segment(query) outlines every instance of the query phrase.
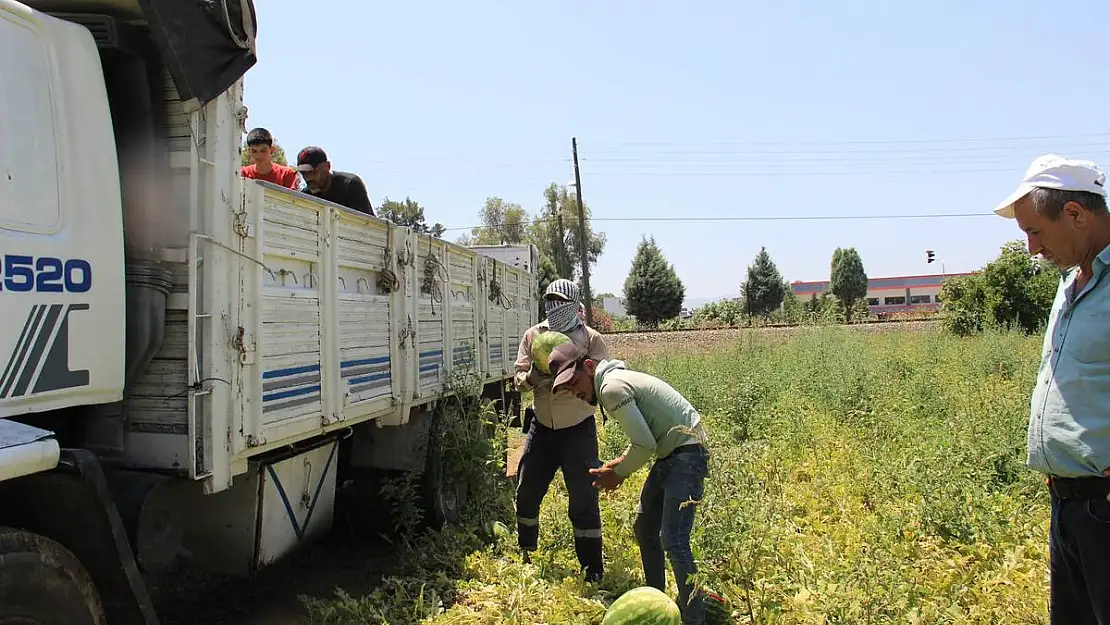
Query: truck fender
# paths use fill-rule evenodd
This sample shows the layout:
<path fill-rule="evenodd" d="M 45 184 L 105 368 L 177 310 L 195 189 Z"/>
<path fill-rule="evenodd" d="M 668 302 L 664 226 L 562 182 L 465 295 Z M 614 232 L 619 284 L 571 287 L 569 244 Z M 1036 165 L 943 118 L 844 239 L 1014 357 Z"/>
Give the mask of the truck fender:
<path fill-rule="evenodd" d="M 94 454 L 82 449 L 62 449 L 58 466 L 55 470 L 29 475 L 0 483 L 0 524 L 36 533 L 56 541 L 73 553 L 89 573 L 100 595 L 107 620 L 112 625 L 159 625 L 159 621 L 134 557 L 123 522 L 116 508 L 102 467 Z"/>

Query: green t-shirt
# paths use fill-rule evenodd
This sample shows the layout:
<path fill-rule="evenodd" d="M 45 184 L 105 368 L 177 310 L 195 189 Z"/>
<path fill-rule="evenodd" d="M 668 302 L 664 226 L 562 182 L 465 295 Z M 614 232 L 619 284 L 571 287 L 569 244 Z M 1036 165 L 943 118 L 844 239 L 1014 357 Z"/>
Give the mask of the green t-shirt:
<path fill-rule="evenodd" d="M 618 422 L 630 440 L 624 459 L 615 470 L 623 479 L 646 464 L 653 457 L 666 457 L 677 447 L 688 443 L 705 442 L 705 435 L 700 425 L 700 415 L 685 397 L 663 380 L 647 374 L 627 369 L 625 363 L 619 360 L 604 360 L 598 364 L 594 379 L 599 404 L 605 413 Z"/>

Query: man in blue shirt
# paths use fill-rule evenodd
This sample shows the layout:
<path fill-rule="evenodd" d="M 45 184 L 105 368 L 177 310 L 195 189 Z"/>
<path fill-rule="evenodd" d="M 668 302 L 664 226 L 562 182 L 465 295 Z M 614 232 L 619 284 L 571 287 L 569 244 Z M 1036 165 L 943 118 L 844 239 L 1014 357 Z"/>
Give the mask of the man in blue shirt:
<path fill-rule="evenodd" d="M 1027 466 L 1046 475 L 1051 496 L 1050 553 L 1050 618 L 1052 625 L 1110 625 L 1110 274 L 1110 216 L 1107 209 L 1106 176 L 1094 163 L 1045 154 L 1034 161 L 1017 190 L 995 209 L 997 215 L 1015 220 L 1028 239 L 1029 253 L 1039 254 L 1066 272 L 1060 284 L 1048 319 L 1037 383 L 1031 395 L 1027 445 Z"/>

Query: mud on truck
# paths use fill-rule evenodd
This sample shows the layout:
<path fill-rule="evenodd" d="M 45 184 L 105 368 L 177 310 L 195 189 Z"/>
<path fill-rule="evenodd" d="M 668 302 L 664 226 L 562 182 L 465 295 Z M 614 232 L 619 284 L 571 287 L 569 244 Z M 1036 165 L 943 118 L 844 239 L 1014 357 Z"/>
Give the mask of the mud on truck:
<path fill-rule="evenodd" d="M 518 338 L 536 319 L 536 248 L 529 246 L 470 249 L 237 173 L 245 123 L 243 76 L 255 63 L 256 10 L 249 0 L 0 0 L 0 400 L 0 623 L 151 625 L 159 622 L 143 577 L 173 570 L 185 553 L 192 567 L 219 573 L 250 575 L 330 530 L 338 485 L 384 472 L 416 472 L 427 517 L 437 526 L 456 518 L 463 488 L 452 483 L 428 434 L 436 405 L 450 398 L 449 376 L 466 368 L 476 373 L 484 395 L 505 408 L 513 403 L 510 381 Z"/>

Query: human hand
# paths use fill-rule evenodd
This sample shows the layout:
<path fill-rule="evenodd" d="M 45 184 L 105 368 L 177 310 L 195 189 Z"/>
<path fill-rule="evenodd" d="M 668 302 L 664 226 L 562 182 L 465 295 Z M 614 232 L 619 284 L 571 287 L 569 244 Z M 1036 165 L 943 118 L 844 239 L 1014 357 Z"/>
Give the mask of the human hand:
<path fill-rule="evenodd" d="M 531 364 L 530 369 L 527 375 L 527 382 L 533 387 L 538 386 L 543 379 L 549 376 L 537 368 L 534 361 Z"/>
<path fill-rule="evenodd" d="M 624 478 L 620 477 L 608 463 L 602 467 L 595 469 L 590 469 L 590 474 L 596 477 L 592 485 L 601 490 L 614 490 L 620 486 Z"/>

